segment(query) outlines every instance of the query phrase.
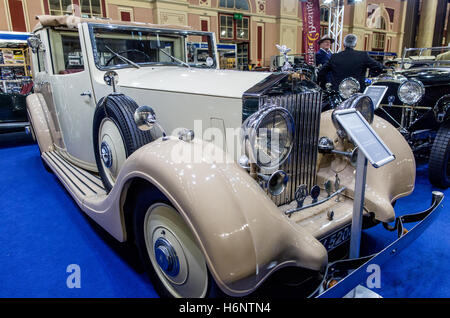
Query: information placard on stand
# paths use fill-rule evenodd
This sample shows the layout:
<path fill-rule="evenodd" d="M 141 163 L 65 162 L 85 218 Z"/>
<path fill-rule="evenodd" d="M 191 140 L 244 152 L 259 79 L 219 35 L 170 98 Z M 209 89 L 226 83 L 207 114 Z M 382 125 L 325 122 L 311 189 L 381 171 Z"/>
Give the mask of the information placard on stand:
<path fill-rule="evenodd" d="M 395 156 L 372 128 L 370 125 L 356 109 L 339 110 L 335 112 L 335 116 L 338 122 L 339 122 L 355 145 L 365 156 L 376 169 L 394 160 Z"/>
<path fill-rule="evenodd" d="M 376 169 L 391 162 L 396 159 L 394 155 L 361 114 L 355 109 L 339 110 L 334 113 L 336 119 L 345 131 L 350 139 L 358 149 L 354 196 L 354 203 L 351 233 L 350 248 L 350 258 L 359 258 L 363 213 L 367 168 L 368 160 Z M 356 294 L 356 288 L 353 293 L 354 298 Z"/>
<path fill-rule="evenodd" d="M 372 100 L 375 109 L 378 109 L 388 89 L 388 86 L 372 85 L 366 88 L 363 94 L 369 96 Z"/>

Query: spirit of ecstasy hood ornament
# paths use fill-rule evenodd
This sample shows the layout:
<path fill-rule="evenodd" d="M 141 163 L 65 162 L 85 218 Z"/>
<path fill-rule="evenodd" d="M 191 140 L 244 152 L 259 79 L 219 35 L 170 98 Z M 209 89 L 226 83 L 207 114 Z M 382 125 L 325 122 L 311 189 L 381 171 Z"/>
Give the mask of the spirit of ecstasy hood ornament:
<path fill-rule="evenodd" d="M 276 44 L 276 46 L 277 48 L 284 57 L 284 64 L 282 67 L 282 72 L 286 72 L 293 71 L 293 67 L 292 66 L 289 62 L 287 54 L 292 50 L 285 45 L 280 45 Z"/>

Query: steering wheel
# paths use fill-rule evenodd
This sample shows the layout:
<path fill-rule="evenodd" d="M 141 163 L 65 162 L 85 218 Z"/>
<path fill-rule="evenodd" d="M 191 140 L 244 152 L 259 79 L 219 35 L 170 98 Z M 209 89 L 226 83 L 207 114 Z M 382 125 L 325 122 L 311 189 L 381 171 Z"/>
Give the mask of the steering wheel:
<path fill-rule="evenodd" d="M 116 53 L 119 55 L 127 54 L 128 55 L 130 53 L 134 53 L 134 54 L 138 53 L 142 55 L 150 62 L 151 62 L 151 59 L 149 55 L 142 51 L 135 49 L 130 49 L 128 50 L 123 51 Z M 114 55 L 106 62 L 105 66 L 107 66 L 115 59 L 120 59 L 120 58 Z"/>

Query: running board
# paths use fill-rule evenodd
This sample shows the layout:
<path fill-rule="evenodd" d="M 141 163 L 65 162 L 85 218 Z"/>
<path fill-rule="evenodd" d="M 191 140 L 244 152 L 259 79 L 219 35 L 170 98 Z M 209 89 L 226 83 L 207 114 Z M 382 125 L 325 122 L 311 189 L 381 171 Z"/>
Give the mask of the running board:
<path fill-rule="evenodd" d="M 83 212 L 85 213 L 115 238 L 121 242 L 126 241 L 126 233 L 124 229 L 123 219 L 121 216 L 121 195 L 114 195 L 110 196 L 105 189 L 103 184 L 99 176 L 75 165 L 66 159 L 57 151 L 53 151 L 45 152 L 41 155 L 43 160 L 47 163 L 49 167 L 55 174 Z"/>
<path fill-rule="evenodd" d="M 41 154 L 43 159 L 53 171 L 64 185 L 68 188 L 69 192 L 72 193 L 74 198 L 81 203 L 90 197 L 102 195 L 107 195 L 106 191 L 100 178 L 96 175 L 72 164 L 63 157 L 56 151 L 52 151 Z"/>

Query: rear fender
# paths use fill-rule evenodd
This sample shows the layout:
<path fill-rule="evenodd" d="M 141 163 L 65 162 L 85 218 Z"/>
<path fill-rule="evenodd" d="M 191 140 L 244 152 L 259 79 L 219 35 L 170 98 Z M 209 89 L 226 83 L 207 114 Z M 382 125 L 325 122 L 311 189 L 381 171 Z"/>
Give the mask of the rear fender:
<path fill-rule="evenodd" d="M 34 131 L 35 135 L 37 141 L 41 152 L 53 151 L 53 140 L 52 135 L 50 129 L 49 121 L 51 118 L 48 114 L 48 110 L 45 101 L 41 93 L 36 93 L 34 94 L 30 94 L 26 99 L 27 111 L 30 122 Z"/>

